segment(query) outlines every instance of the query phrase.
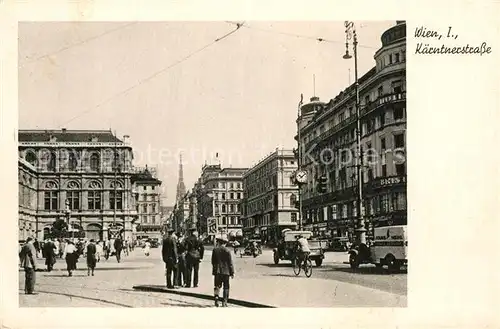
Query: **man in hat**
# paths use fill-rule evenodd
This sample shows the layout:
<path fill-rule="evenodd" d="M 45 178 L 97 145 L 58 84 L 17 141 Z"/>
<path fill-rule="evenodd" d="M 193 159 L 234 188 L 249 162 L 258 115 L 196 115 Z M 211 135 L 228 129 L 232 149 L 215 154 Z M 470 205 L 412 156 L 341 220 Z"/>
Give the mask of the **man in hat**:
<path fill-rule="evenodd" d="M 199 266 L 200 262 L 203 258 L 204 251 L 204 247 L 202 243 L 198 237 L 198 233 L 196 230 L 196 226 L 190 226 L 190 235 L 186 239 L 185 244 L 187 252 L 186 259 L 187 270 L 186 283 L 187 288 L 191 287 L 192 282 L 194 287 L 198 287 L 199 271 Z M 193 281 L 191 280 L 193 272 L 194 271 Z"/>
<path fill-rule="evenodd" d="M 174 240 L 173 234 L 174 230 L 170 227 L 167 231 L 167 237 L 163 240 L 162 247 L 162 258 L 165 263 L 166 267 L 166 280 L 167 288 L 172 289 L 174 288 L 174 285 L 171 279 L 175 280 L 178 255 L 177 250 L 177 243 L 175 238 Z M 171 277 L 173 273 L 173 278 Z"/>
<path fill-rule="evenodd" d="M 91 239 L 89 243 L 86 248 L 86 253 L 87 267 L 88 271 L 87 272 L 89 277 L 90 275 L 94 276 L 94 271 L 96 266 L 97 260 L 97 255 L 96 257 L 97 250 L 94 239 Z"/>
<path fill-rule="evenodd" d="M 222 306 L 227 308 L 227 303 L 229 296 L 229 288 L 230 290 L 229 277 L 234 278 L 234 269 L 230 250 L 226 246 L 228 241 L 227 237 L 224 233 L 221 237 L 217 238 L 217 245 L 212 252 L 212 257 L 211 261 L 213 270 L 212 273 L 214 276 L 214 290 L 215 306 L 219 308 L 219 296 L 220 290 L 223 286 L 223 297 Z"/>
<path fill-rule="evenodd" d="M 21 267 L 23 267 L 25 272 L 25 294 L 34 294 L 34 290 L 36 279 L 35 273 L 36 271 L 36 249 L 33 243 L 33 238 L 28 237 L 19 254 L 20 259 L 21 263 Z"/>

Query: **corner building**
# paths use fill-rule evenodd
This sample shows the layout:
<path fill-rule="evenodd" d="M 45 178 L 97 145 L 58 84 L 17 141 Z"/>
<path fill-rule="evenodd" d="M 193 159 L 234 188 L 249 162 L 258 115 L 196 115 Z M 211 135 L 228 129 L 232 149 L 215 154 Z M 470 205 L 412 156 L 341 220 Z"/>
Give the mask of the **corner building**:
<path fill-rule="evenodd" d="M 197 216 L 201 233 L 206 236 L 213 236 L 218 232 L 226 231 L 229 235 L 242 235 L 242 227 L 241 214 L 242 216 L 241 201 L 244 197 L 243 184 L 243 175 L 247 170 L 247 168 L 222 168 L 220 164 L 211 164 L 202 166 L 202 174 L 195 187 L 195 193 L 197 200 Z"/>
<path fill-rule="evenodd" d="M 363 209 L 369 238 L 374 226 L 403 224 L 407 224 L 406 185 L 406 27 L 405 21 L 398 21 L 396 25 L 384 32 L 381 38 L 382 46 L 374 55 L 375 67 L 359 78 L 359 89 L 361 132 L 361 143 L 363 159 Z M 356 226 L 357 177 L 355 164 L 356 146 L 356 131 L 355 86 L 351 85 L 327 103 L 322 102 L 316 97 L 302 106 L 298 122 L 301 139 L 302 167 L 308 171 L 309 176 L 307 184 L 302 187 L 304 228 L 311 230 L 318 236 L 333 237 L 352 237 Z M 321 194 L 316 191 L 316 177 L 327 176 L 327 193 Z"/>
<path fill-rule="evenodd" d="M 293 184 L 293 174 L 297 169 L 297 162 L 293 150 L 287 150 L 277 149 L 272 153 L 246 172 L 243 176 L 243 186 L 245 198 L 242 200 L 243 216 L 243 235 L 249 238 L 259 238 L 265 243 L 275 244 L 281 237 L 281 231 L 286 228 L 295 229 L 297 225 L 298 213 L 296 206 L 298 195 L 298 190 L 297 186 Z"/>
<path fill-rule="evenodd" d="M 70 228 L 80 231 L 80 236 L 96 239 L 109 238 L 109 225 L 116 225 L 118 229 L 123 229 L 125 238 L 132 238 L 132 223 L 137 219 L 137 214 L 131 186 L 132 162 L 132 148 L 109 131 L 69 130 L 18 130 L 19 174 L 19 234 L 21 239 L 33 234 L 41 240 L 48 234 L 54 221 L 60 217 L 66 220 L 68 211 Z"/>

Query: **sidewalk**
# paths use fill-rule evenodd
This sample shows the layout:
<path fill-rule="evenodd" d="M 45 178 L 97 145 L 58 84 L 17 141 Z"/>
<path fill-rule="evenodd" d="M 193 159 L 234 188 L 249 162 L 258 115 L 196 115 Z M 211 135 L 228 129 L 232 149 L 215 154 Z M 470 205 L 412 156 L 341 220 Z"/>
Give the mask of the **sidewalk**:
<path fill-rule="evenodd" d="M 293 273 L 291 267 L 283 269 L 282 273 L 276 274 L 265 274 L 254 277 L 239 277 L 237 272 L 231 283 L 231 299 L 275 307 L 407 307 L 407 297 L 350 283 L 327 279 L 320 279 L 314 278 L 314 270 L 311 278 L 306 278 L 302 272 L 297 278 Z M 167 293 L 180 294 L 208 299 L 213 297 L 213 278 L 210 264 L 204 260 L 200 267 L 200 283 L 198 288 L 182 288 L 170 290 L 165 288 L 165 278 L 151 278 L 150 282 L 146 282 L 142 285 L 134 286 L 134 289 L 148 291 L 162 291 Z"/>

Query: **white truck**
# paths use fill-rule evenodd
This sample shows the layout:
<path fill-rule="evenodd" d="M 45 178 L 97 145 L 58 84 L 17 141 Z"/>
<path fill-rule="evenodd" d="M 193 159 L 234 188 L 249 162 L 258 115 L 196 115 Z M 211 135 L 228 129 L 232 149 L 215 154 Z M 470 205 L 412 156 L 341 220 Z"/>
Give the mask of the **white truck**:
<path fill-rule="evenodd" d="M 349 261 L 351 268 L 355 269 L 359 267 L 360 264 L 365 264 L 370 263 L 380 267 L 387 265 L 390 270 L 399 270 L 403 266 L 407 266 L 408 262 L 407 254 L 408 246 L 407 229 L 407 225 L 399 225 L 395 226 L 386 226 L 374 228 L 374 239 L 370 247 L 363 245 L 349 251 L 350 256 Z"/>

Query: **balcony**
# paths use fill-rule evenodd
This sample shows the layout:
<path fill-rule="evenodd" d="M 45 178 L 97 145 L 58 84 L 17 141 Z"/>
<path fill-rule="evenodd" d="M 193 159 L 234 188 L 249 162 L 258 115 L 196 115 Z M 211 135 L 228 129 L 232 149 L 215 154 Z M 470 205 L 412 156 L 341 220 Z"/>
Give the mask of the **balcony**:
<path fill-rule="evenodd" d="M 406 91 L 402 91 L 404 92 L 396 93 L 386 94 L 379 97 L 374 101 L 363 107 L 360 112 L 361 117 L 370 113 L 376 109 L 383 105 L 401 101 L 406 100 Z"/>

